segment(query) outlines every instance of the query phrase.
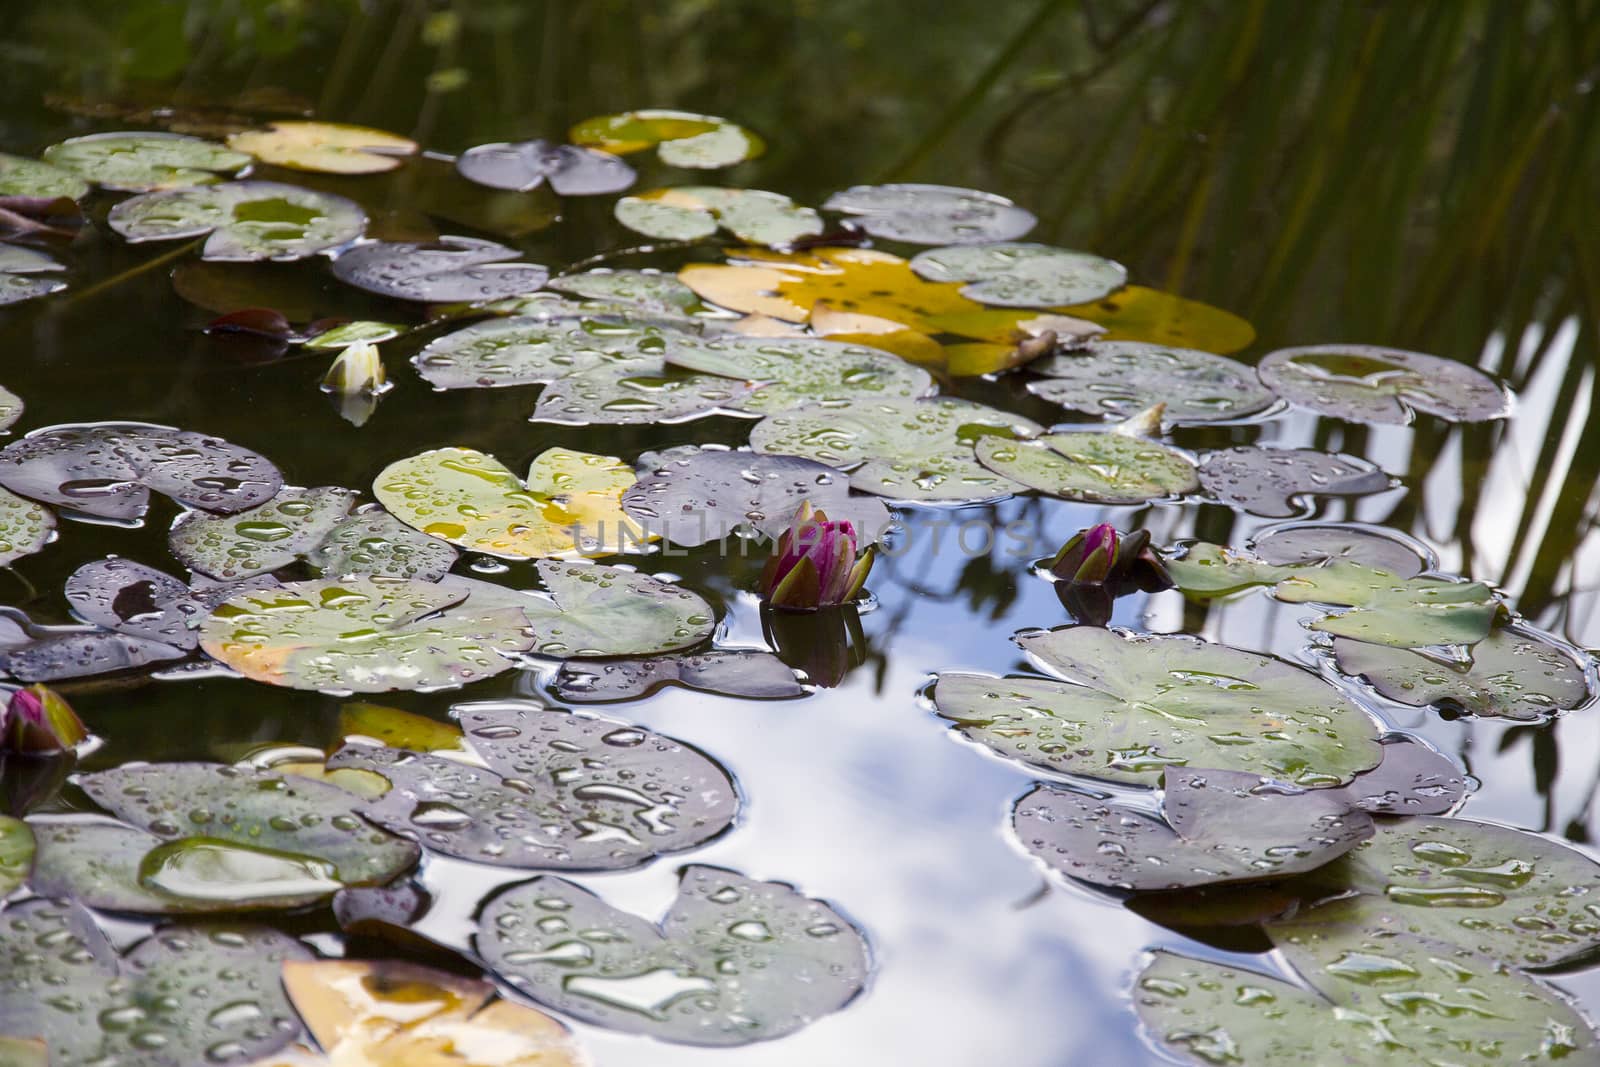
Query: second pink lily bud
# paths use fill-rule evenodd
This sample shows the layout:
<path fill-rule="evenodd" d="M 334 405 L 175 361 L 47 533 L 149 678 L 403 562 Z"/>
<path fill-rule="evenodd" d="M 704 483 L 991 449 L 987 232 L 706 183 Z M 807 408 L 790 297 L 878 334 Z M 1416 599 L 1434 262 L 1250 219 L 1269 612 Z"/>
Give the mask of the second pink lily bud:
<path fill-rule="evenodd" d="M 789 530 L 782 534 L 761 576 L 760 593 L 772 607 L 795 611 L 811 611 L 853 602 L 859 595 L 874 561 L 874 549 L 869 545 L 863 550 L 851 522 L 829 520 L 824 512 L 814 510 L 808 502 L 803 502 Z"/>
<path fill-rule="evenodd" d="M 0 749 L 26 754 L 54 753 L 71 749 L 88 738 L 88 731 L 69 704 L 53 690 L 43 685 L 34 685 L 12 692 L 0 718 Z"/>

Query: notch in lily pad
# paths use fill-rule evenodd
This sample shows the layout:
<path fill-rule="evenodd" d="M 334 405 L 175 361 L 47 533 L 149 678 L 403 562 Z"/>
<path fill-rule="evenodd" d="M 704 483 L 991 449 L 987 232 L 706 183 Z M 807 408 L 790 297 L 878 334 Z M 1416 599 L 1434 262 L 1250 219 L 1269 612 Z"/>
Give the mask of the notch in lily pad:
<path fill-rule="evenodd" d="M 555 193 L 562 196 L 602 195 L 624 191 L 636 181 L 635 170 L 615 154 L 595 148 L 558 144 L 540 138 L 515 143 L 497 142 L 470 147 L 457 158 L 456 167 L 460 175 L 477 184 L 496 189 L 522 192 L 531 191 L 547 182 Z"/>
<path fill-rule="evenodd" d="M 572 127 L 568 135 L 574 144 L 618 155 L 629 155 L 656 146 L 661 161 L 671 166 L 698 169 L 719 169 L 755 158 L 765 151 L 765 142 L 752 132 L 723 118 L 687 112 L 662 109 L 644 109 L 586 119 Z"/>

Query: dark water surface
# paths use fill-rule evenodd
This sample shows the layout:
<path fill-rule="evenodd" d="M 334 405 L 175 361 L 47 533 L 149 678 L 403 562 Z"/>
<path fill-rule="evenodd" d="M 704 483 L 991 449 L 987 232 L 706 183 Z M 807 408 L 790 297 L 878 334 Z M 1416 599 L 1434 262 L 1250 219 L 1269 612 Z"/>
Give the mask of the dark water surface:
<path fill-rule="evenodd" d="M 1519 397 L 1510 421 L 1364 428 L 1293 410 L 1264 422 L 1180 433 L 1179 443 L 1307 445 L 1364 456 L 1402 479 L 1402 487 L 1354 501 L 1324 501 L 1305 517 L 1385 523 L 1433 547 L 1444 570 L 1496 584 L 1526 618 L 1582 648 L 1600 647 L 1600 418 L 1596 418 L 1600 235 L 1594 224 L 1600 19 L 1593 3 L 883 3 L 866 2 L 344 3 L 6 1 L 0 18 L 0 150 L 30 155 L 67 135 L 152 125 L 116 110 L 163 104 L 249 107 L 281 98 L 322 118 L 392 129 L 446 154 L 481 142 L 561 135 L 577 119 L 634 107 L 669 106 L 728 116 L 767 137 L 768 155 L 709 180 L 782 192 L 810 205 L 855 182 L 908 179 L 992 189 L 1036 211 L 1042 222 L 1031 238 L 1121 260 L 1135 280 L 1236 311 L 1260 333 L 1244 362 L 1282 345 L 1344 340 L 1434 352 L 1502 375 Z M 869 932 L 877 968 L 867 993 L 847 1009 L 777 1042 L 724 1051 L 666 1045 L 577 1025 L 596 1061 L 608 1067 L 1143 1064 L 1157 1058 L 1137 1034 L 1127 990 L 1147 948 L 1220 955 L 1041 872 L 1005 829 L 1010 804 L 1036 777 L 952 736 L 918 698 L 933 670 L 1018 668 L 1013 630 L 1067 621 L 1050 585 L 1030 575 L 1031 552 L 964 553 L 940 524 L 1024 522 L 1045 549 L 1094 521 L 1237 545 L 1267 522 L 1213 504 L 1104 508 L 1028 497 L 977 509 L 906 511 L 908 551 L 874 571 L 865 660 L 842 684 L 794 702 L 754 703 L 678 690 L 603 710 L 692 742 L 726 762 L 748 799 L 737 829 L 688 858 L 786 881 L 836 903 Z M 728 418 L 640 428 L 538 426 L 525 421 L 537 388 L 432 393 L 406 362 L 428 333 L 384 345 L 394 389 L 363 428 L 349 426 L 317 388 L 323 356 L 250 363 L 251 346 L 199 332 L 208 315 L 174 293 L 164 246 L 131 246 L 93 226 L 71 248 L 68 292 L 0 311 L 0 381 L 28 400 L 26 429 L 63 422 L 139 420 L 216 433 L 274 459 L 292 484 L 367 487 L 386 463 L 431 447 L 470 445 L 519 469 L 552 443 L 623 456 L 684 443 L 742 443 L 748 424 Z M 105 742 L 92 767 L 134 760 L 233 759 L 262 742 L 328 744 L 340 700 L 224 678 L 177 683 L 80 686 L 74 704 Z M 1420 734 L 1460 761 L 1481 784 L 1461 814 L 1545 832 L 1595 852 L 1600 722 L 1591 708 L 1536 728 L 1443 717 L 1370 699 L 1390 726 Z M 1184 631 L 1309 663 L 1306 608 L 1254 595 L 1207 609 L 1172 592 L 1120 601 L 1115 622 L 1158 632 Z M 170 569 L 164 538 L 173 505 L 159 498 L 139 531 L 63 522 L 59 542 L 0 577 L 0 597 L 45 622 L 67 621 L 60 586 L 79 564 L 112 552 Z M 726 611 L 725 644 L 763 644 L 752 583 L 759 564 L 699 552 L 640 563 L 678 576 Z M 561 220 L 512 242 L 553 268 L 638 241 L 610 220 L 609 199 L 550 201 Z M 424 879 L 440 896 L 425 931 L 460 943 L 477 902 L 516 873 L 429 860 Z M 672 897 L 678 863 L 669 857 L 635 873 L 578 878 L 619 906 L 657 915 Z M 418 224 L 403 180 L 289 176 L 390 208 L 395 233 Z M 455 694 L 396 695 L 383 701 L 442 717 L 453 700 L 541 694 L 538 676 L 512 672 Z M 951 391 L 1052 422 L 1062 417 L 1011 382 L 963 381 Z M 1556 979 L 1600 1011 L 1600 969 Z M 320 283 L 330 311 L 363 304 L 329 276 Z M 684 179 L 642 159 L 640 189 Z M 677 265 L 681 256 L 617 258 L 612 266 Z"/>

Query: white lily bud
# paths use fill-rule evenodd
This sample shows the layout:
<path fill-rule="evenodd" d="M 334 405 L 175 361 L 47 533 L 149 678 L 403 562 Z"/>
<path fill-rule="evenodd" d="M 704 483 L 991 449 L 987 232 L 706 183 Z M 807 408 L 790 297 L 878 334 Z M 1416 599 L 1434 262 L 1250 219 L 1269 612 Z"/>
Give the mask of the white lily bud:
<path fill-rule="evenodd" d="M 345 348 L 332 364 L 322 383 L 322 390 L 344 396 L 354 396 L 359 394 L 378 395 L 390 387 L 386 379 L 386 372 L 377 345 L 370 343 L 357 343 Z"/>

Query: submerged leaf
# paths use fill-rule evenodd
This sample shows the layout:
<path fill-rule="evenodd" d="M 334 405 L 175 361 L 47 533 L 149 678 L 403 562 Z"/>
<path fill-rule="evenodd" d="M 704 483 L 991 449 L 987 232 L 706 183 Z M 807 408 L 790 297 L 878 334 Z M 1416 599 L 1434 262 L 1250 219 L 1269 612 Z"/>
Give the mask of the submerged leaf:
<path fill-rule="evenodd" d="M 218 182 L 251 163 L 251 157 L 210 141 L 178 134 L 145 131 L 102 133 L 73 138 L 48 147 L 43 151 L 43 160 L 108 190 L 141 193 L 189 188 Z"/>
<path fill-rule="evenodd" d="M 1309 449 L 1268 448 L 1243 446 L 1205 453 L 1198 467 L 1200 484 L 1207 494 L 1227 504 L 1260 516 L 1290 517 L 1300 510 L 1295 501 L 1314 495 L 1361 495 L 1384 491 L 1393 484 L 1389 476 L 1378 467 L 1359 458 Z"/>
<path fill-rule="evenodd" d="M 534 189 L 547 182 L 559 196 L 598 195 L 620 192 L 631 186 L 637 177 L 633 168 L 616 156 L 598 149 L 556 144 L 541 139 L 513 143 L 500 142 L 478 145 L 468 149 L 456 159 L 456 170 L 470 181 L 487 187 L 520 192 Z"/>
<path fill-rule="evenodd" d="M 275 182 L 243 181 L 138 195 L 113 206 L 107 224 L 130 242 L 207 237 L 201 252 L 205 259 L 215 261 L 295 261 L 341 246 L 360 238 L 368 219 L 359 204 L 344 197 Z"/>
<path fill-rule="evenodd" d="M 524 262 L 508 262 L 522 255 L 518 250 L 488 240 L 446 235 L 431 243 L 373 241 L 352 247 L 334 259 L 333 272 L 342 281 L 368 291 L 397 299 L 424 302 L 479 302 L 506 298 L 540 289 L 549 276 L 546 267 Z"/>
<path fill-rule="evenodd" d="M 1260 385 L 1252 369 L 1234 361 L 1202 351 L 1127 341 L 1105 341 L 1030 364 L 1029 369 L 1048 378 L 1028 383 L 1028 391 L 1052 403 L 1089 414 L 1125 418 L 1158 402 L 1166 404 L 1165 419 L 1173 424 L 1233 420 L 1262 411 L 1276 402 L 1272 393 Z"/>
<path fill-rule="evenodd" d="M 1198 488 L 1194 464 L 1182 453 L 1158 442 L 1112 432 L 1070 432 L 1046 434 L 1025 442 L 989 436 L 977 442 L 976 457 L 984 467 L 1030 488 L 1065 499 L 1115 503 L 1137 503 L 1184 494 Z"/>
<path fill-rule="evenodd" d="M 354 125 L 322 122 L 272 121 L 268 130 L 248 130 L 228 137 L 228 146 L 238 152 L 248 153 L 263 162 L 295 170 L 346 175 L 371 174 L 393 170 L 401 165 L 402 157 L 414 154 L 419 148 L 414 141 L 385 131 Z"/>
<path fill-rule="evenodd" d="M 587 119 L 570 128 L 569 136 L 575 144 L 625 156 L 657 145 L 661 161 L 672 166 L 701 169 L 714 169 L 733 165 L 761 155 L 765 149 L 764 141 L 749 131 L 719 117 L 661 109 L 645 109 Z"/>
<path fill-rule="evenodd" d="M 1034 229 L 1037 217 L 1002 197 L 977 190 L 916 183 L 855 186 L 832 195 L 823 205 L 824 209 L 854 216 L 854 222 L 875 237 L 921 244 L 940 245 L 1014 240 Z"/>
<path fill-rule="evenodd" d="M 1502 418 L 1510 412 L 1509 396 L 1504 387 L 1474 367 L 1431 355 L 1366 345 L 1328 345 L 1281 349 L 1266 355 L 1257 369 L 1263 383 L 1290 402 L 1331 417 L 1359 423 L 1408 424 L 1418 410 L 1454 422 L 1473 422 Z"/>

